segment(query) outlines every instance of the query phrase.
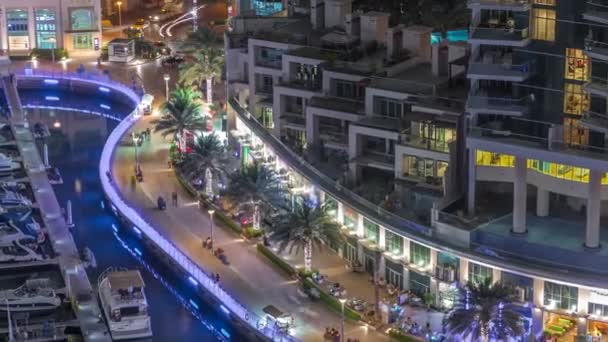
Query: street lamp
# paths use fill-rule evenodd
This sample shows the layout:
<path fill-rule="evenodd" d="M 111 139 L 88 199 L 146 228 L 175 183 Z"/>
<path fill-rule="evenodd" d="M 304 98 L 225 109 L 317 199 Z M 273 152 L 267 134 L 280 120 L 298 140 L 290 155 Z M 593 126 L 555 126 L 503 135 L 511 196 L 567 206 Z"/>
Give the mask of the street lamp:
<path fill-rule="evenodd" d="M 345 319 L 344 308 L 346 300 L 345 298 L 340 298 L 339 301 L 341 304 L 341 322 L 340 341 L 343 342 L 344 342 L 344 329 Z"/>
<path fill-rule="evenodd" d="M 213 214 L 214 216 L 215 211 L 214 209 L 210 209 L 209 208 L 208 213 L 210 217 L 210 238 L 212 243 L 212 247 L 215 243 L 213 237 L 214 223 L 213 218 Z"/>
<path fill-rule="evenodd" d="M 54 67 L 55 61 L 55 53 L 56 43 L 56 39 L 55 37 L 51 37 L 47 40 L 51 43 L 52 43 L 51 52 L 52 50 L 52 61 Z"/>
<path fill-rule="evenodd" d="M 170 79 L 170 75 L 168 74 L 164 74 L 163 78 L 165 82 L 165 92 L 167 102 L 169 98 L 169 85 L 168 83 Z"/>
<path fill-rule="evenodd" d="M 136 168 L 137 170 L 138 162 L 138 139 L 135 133 L 136 132 L 132 132 L 132 139 L 134 144 L 135 150 L 135 160 Z"/>
<path fill-rule="evenodd" d="M 193 8 L 191 14 L 192 12 L 193 24 L 193 32 L 197 31 L 197 0 L 193 0 Z"/>
<path fill-rule="evenodd" d="M 117 1 L 116 4 L 118 7 L 119 23 L 119 25 L 121 28 L 122 24 L 121 9 L 122 1 Z"/>

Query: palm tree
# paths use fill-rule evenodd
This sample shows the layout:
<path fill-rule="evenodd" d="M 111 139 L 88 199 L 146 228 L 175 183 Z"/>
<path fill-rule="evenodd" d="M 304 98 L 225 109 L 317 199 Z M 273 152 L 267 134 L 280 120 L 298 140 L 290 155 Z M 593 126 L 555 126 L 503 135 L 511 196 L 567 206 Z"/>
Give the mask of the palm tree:
<path fill-rule="evenodd" d="M 195 31 L 189 33 L 185 40 L 181 43 L 181 48 L 187 51 L 196 51 L 204 49 L 210 47 L 219 48 L 223 41 L 219 35 L 215 33 L 212 29 L 207 26 L 201 26 Z"/>
<path fill-rule="evenodd" d="M 284 202 L 284 189 L 276 172 L 262 165 L 255 163 L 250 165 L 244 165 L 240 171 L 233 173 L 230 177 L 226 191 L 226 195 L 238 203 L 252 203 L 254 206 L 254 229 L 259 229 L 262 218 L 261 211 L 266 212 L 273 205 L 281 206 Z"/>
<path fill-rule="evenodd" d="M 172 92 L 169 101 L 163 104 L 162 109 L 162 114 L 161 118 L 151 121 L 155 126 L 153 131 L 157 132 L 161 131 L 163 136 L 173 135 L 174 139 L 183 134 L 185 130 L 192 131 L 202 131 L 206 129 L 206 124 L 205 120 L 201 115 L 202 108 L 200 103 L 195 101 L 196 95 L 190 89 L 179 88 Z"/>
<path fill-rule="evenodd" d="M 226 173 L 223 166 L 224 148 L 222 144 L 215 134 L 210 134 L 197 139 L 192 147 L 192 151 L 187 154 L 181 166 L 187 176 L 191 178 L 201 174 L 205 174 L 205 181 L 207 185 L 208 192 L 212 192 L 211 187 L 213 175 L 220 177 Z"/>
<path fill-rule="evenodd" d="M 499 340 L 507 340 L 507 337 L 520 337 L 524 332 L 522 315 L 514 309 L 513 303 L 516 299 L 515 291 L 513 287 L 499 283 L 492 284 L 491 279 L 487 278 L 481 282 L 469 282 L 464 288 L 460 288 L 457 301 L 442 323 L 451 336 L 461 335 L 465 340 L 476 341 L 480 339 L 484 342 L 488 341 L 490 336 Z"/>
<path fill-rule="evenodd" d="M 201 85 L 206 80 L 206 92 L 207 96 L 206 100 L 208 104 L 211 104 L 213 99 L 212 92 L 212 87 L 213 79 L 218 76 L 221 75 L 224 61 L 224 56 L 221 50 L 209 47 L 198 52 L 193 56 L 194 60 L 180 65 L 180 77 L 179 82 L 185 85 L 193 85 L 202 88 Z"/>
<path fill-rule="evenodd" d="M 290 253 L 294 250 L 298 253 L 300 249 L 304 249 L 304 270 L 307 274 L 312 271 L 312 255 L 313 249 L 321 250 L 324 243 L 334 245 L 338 245 L 343 242 L 343 237 L 340 231 L 340 225 L 329 212 L 330 208 L 327 203 L 319 204 L 315 204 L 308 198 L 302 196 L 293 209 L 293 211 L 283 217 L 278 222 L 274 222 L 269 231 L 271 240 L 278 242 L 278 247 L 281 252 L 288 248 Z"/>

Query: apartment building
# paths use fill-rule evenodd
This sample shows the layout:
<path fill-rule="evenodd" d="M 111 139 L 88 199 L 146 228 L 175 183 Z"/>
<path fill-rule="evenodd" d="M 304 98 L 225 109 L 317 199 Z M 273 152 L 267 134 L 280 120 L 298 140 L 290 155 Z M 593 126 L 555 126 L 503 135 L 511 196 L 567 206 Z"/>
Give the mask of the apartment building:
<path fill-rule="evenodd" d="M 34 48 L 48 49 L 53 48 L 66 48 L 71 55 L 91 55 L 98 54 L 101 47 L 101 14 L 100 1 L 90 0 L 28 0 L 24 1 L 12 0 L 3 0 L 0 4 L 0 49 L 11 55 L 27 55 Z"/>
<path fill-rule="evenodd" d="M 347 242 L 334 248 L 353 265 L 360 265 L 369 272 L 377 271 L 397 287 L 434 295 L 436 305 L 450 307 L 449 291 L 455 282 L 480 281 L 487 278 L 516 285 L 530 334 L 538 337 L 562 319 L 571 322 L 562 337 L 595 336 L 608 328 L 608 255 L 605 248 L 607 236 L 601 222 L 608 181 L 604 144 L 608 127 L 606 79 L 608 4 L 568 0 L 470 0 L 471 20 L 467 43 L 435 42 L 428 27 L 389 27 L 384 13 L 353 13 L 347 0 L 310 1 L 310 7 L 298 10 L 307 20 L 292 17 L 259 19 L 255 28 L 244 18 L 235 18 L 233 31 L 226 36 L 227 76 L 229 84 L 231 129 L 244 148 L 252 147 L 253 156 L 289 175 L 298 191 L 304 189 L 335 205 L 336 219 L 343 224 Z M 373 189 L 388 183 L 383 199 L 373 196 Z"/>

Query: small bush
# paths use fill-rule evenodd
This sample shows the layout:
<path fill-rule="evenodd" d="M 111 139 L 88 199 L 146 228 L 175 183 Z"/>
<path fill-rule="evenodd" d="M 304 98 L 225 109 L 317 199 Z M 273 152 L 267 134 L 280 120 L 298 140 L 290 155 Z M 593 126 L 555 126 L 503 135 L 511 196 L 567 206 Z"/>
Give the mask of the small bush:
<path fill-rule="evenodd" d="M 68 53 L 66 49 L 58 49 L 60 48 L 52 49 L 42 49 L 36 48 L 32 50 L 32 52 L 31 56 L 36 58 L 39 59 L 48 60 L 52 60 L 53 56 L 53 49 L 55 53 L 55 60 L 58 61 L 62 59 L 63 58 L 68 58 Z"/>
<path fill-rule="evenodd" d="M 405 334 L 397 330 L 393 329 L 392 328 L 389 332 L 389 336 L 393 339 L 400 342 L 418 342 L 419 340 L 411 336 Z"/>
<path fill-rule="evenodd" d="M 265 246 L 263 244 L 259 243 L 257 247 L 258 252 L 265 256 L 274 264 L 290 276 L 296 274 L 296 270 L 289 264 L 282 259 Z"/>

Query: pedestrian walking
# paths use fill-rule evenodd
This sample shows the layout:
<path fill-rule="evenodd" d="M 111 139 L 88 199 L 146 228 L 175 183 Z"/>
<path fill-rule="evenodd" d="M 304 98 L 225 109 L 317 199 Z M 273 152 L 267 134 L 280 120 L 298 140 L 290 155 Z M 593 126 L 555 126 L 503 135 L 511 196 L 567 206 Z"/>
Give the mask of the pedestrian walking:
<path fill-rule="evenodd" d="M 177 192 L 174 191 L 172 194 L 172 200 L 174 207 L 177 207 L 178 205 L 178 197 Z"/>
<path fill-rule="evenodd" d="M 215 279 L 216 283 L 219 283 L 220 279 L 220 277 L 219 273 L 216 273 Z"/>

